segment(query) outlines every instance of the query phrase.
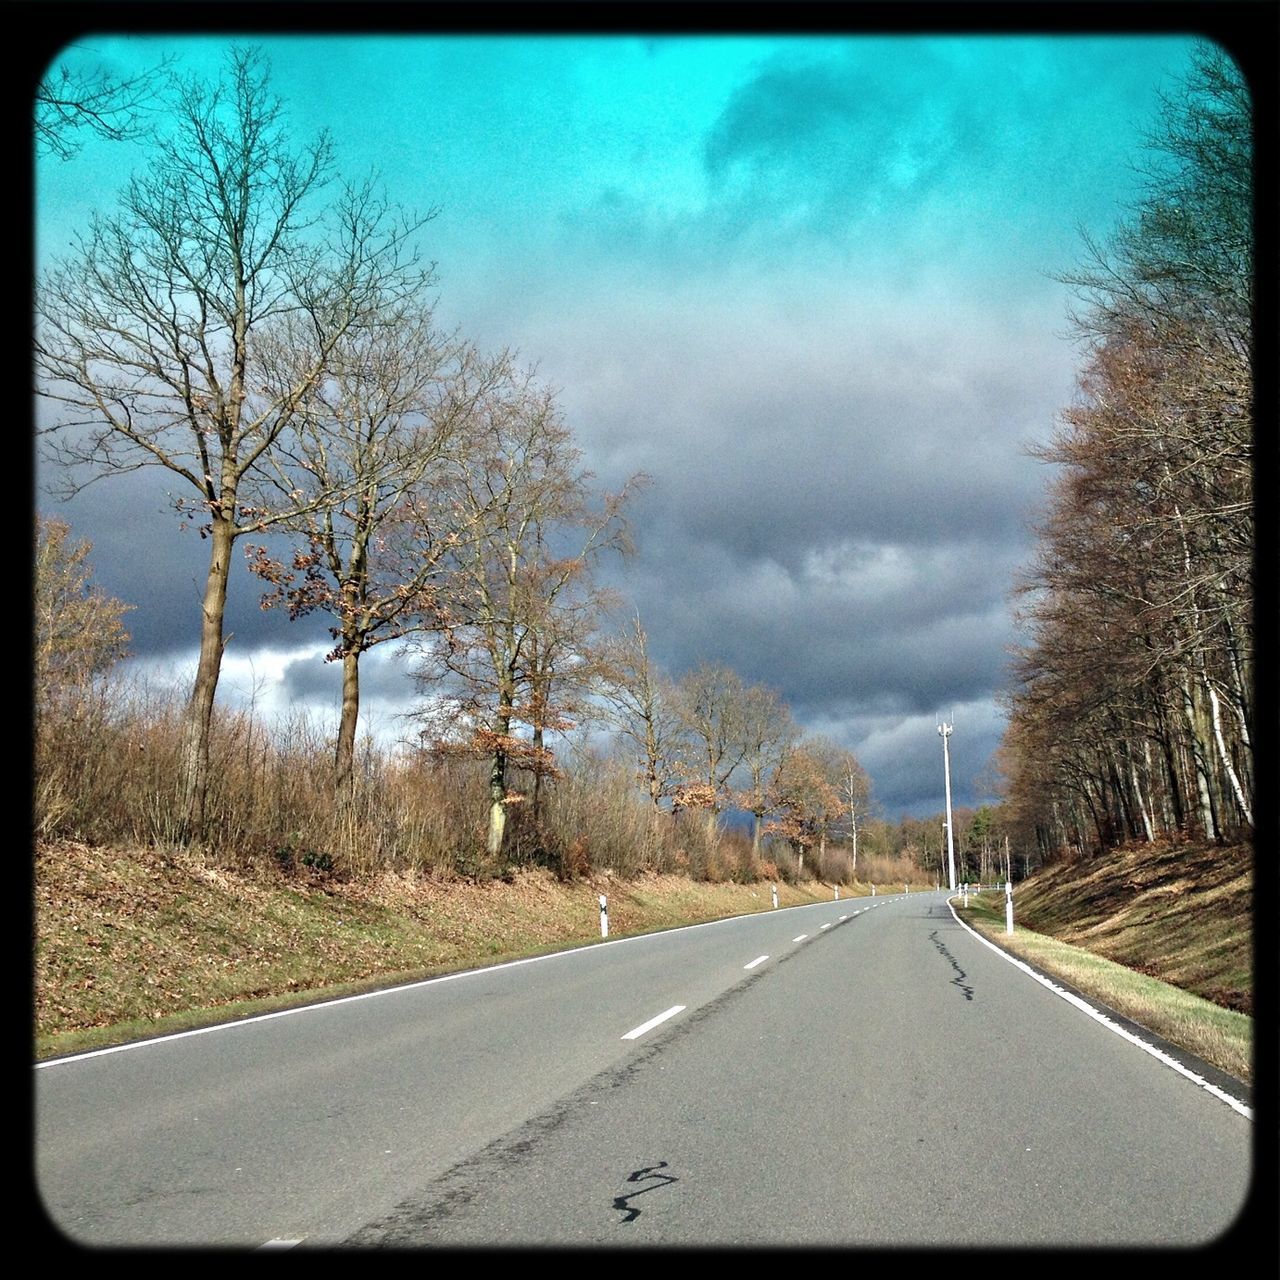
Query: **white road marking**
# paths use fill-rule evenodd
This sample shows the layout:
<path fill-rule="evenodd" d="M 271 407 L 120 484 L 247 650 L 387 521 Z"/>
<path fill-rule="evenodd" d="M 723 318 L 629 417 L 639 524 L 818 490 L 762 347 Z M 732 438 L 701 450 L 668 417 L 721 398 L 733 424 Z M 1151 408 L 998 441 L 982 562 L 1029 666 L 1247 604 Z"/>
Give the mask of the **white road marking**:
<path fill-rule="evenodd" d="M 685 1009 L 684 1005 L 678 1005 L 670 1008 L 638 1026 L 621 1037 L 625 1040 L 635 1040 L 647 1032 Z"/>
<path fill-rule="evenodd" d="M 748 970 L 752 969 L 767 960 L 770 957 L 767 955 L 763 955 L 758 957 L 744 966 L 744 969 Z"/>
<path fill-rule="evenodd" d="M 793 942 L 798 942 L 804 940 L 809 935 L 805 934 L 802 934 L 792 939 Z"/>
<path fill-rule="evenodd" d="M 297 1238 L 279 1238 L 273 1239 L 265 1243 L 258 1247 L 258 1251 L 267 1250 L 272 1250 L 289 1249 L 301 1243 L 304 1237 Z"/>
<path fill-rule="evenodd" d="M 842 915 L 837 919 L 840 921 L 844 921 L 850 918 L 848 915 Z"/>
<path fill-rule="evenodd" d="M 821 929 L 824 930 L 831 927 L 831 922 L 820 925 Z"/>
<path fill-rule="evenodd" d="M 981 935 L 958 917 L 950 899 L 947 904 L 958 924 L 984 945 L 1044 986 L 1108 1029 L 1132 1043 L 1222 1101 L 1247 1119 L 1254 1119 L 1251 1108 L 1197 1074 L 1169 1055 L 1115 1023 L 1083 1000 L 1059 986 Z"/>
<path fill-rule="evenodd" d="M 511 968 L 589 954 L 599 948 L 651 941 L 666 934 L 719 927 L 735 923 L 747 917 L 734 916 L 651 933 L 594 942 L 562 951 L 505 962 L 476 969 L 468 969 L 415 982 L 385 987 L 351 996 L 313 1002 L 268 1013 L 235 1019 L 185 1031 L 171 1033 L 33 1063 L 34 1070 L 57 1067 L 108 1055 L 154 1046 L 181 1039 L 233 1030 L 266 1021 L 318 1011 L 349 1003 L 392 996 L 447 982 L 455 981 Z M 802 911 L 826 905 L 822 903 L 801 904 L 788 910 Z"/>

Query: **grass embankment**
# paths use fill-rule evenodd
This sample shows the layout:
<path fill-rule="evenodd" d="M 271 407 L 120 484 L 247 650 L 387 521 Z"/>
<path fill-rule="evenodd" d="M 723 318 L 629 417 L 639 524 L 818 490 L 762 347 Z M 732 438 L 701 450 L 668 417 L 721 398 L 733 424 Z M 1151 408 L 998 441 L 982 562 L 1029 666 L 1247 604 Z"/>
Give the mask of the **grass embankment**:
<path fill-rule="evenodd" d="M 511 881 L 438 880 L 389 874 L 354 882 L 264 870 L 237 872 L 206 864 L 198 855 L 138 848 L 122 850 L 62 842 L 36 849 L 36 1049 L 38 1057 L 93 1048 L 383 986 L 600 940 L 599 894 L 607 895 L 610 938 L 766 909 L 772 905 L 769 884 L 706 883 L 673 874 L 624 880 L 606 874 L 565 884 L 540 869 L 523 872 Z M 826 900 L 833 895 L 829 885 L 778 883 L 779 906 Z"/>
<path fill-rule="evenodd" d="M 1252 847 L 1163 845 L 1120 849 L 1094 861 L 1054 864 L 1015 888 L 1015 932 L 1005 935 L 1004 894 L 985 894 L 960 915 L 994 942 L 1239 1079 L 1252 1080 Z"/>

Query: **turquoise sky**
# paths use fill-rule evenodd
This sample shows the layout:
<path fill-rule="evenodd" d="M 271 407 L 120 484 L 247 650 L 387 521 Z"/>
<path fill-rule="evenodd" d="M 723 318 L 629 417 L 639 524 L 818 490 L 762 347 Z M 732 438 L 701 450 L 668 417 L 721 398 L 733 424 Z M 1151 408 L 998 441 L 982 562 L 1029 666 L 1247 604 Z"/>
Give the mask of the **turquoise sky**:
<path fill-rule="evenodd" d="M 420 241 L 438 267 L 439 318 L 485 347 L 514 346 L 554 385 L 591 465 L 607 485 L 643 469 L 654 482 L 634 513 L 639 555 L 616 582 L 645 618 L 658 658 L 674 672 L 707 658 L 780 690 L 804 722 L 858 749 L 890 814 L 937 809 L 935 711 L 954 712 L 953 758 L 961 804 L 969 799 L 1002 727 L 994 699 L 1014 636 L 1007 593 L 1034 545 L 1028 530 L 1048 478 L 1023 447 L 1048 436 L 1072 392 L 1077 352 L 1067 337 L 1068 291 L 1052 277 L 1080 261 L 1082 230 L 1105 237 L 1140 190 L 1144 135 L 1187 66 L 1192 41 L 1174 37 L 259 37 L 298 140 L 329 128 L 343 176 L 378 171 L 394 201 L 437 212 Z M 99 581 L 138 608 L 131 618 L 139 657 L 179 659 L 193 644 L 200 550 L 167 536 L 163 477 L 145 475 L 98 485 L 62 513 L 95 542 Z M 37 163 L 37 262 L 58 254 L 147 157 L 139 143 L 90 143 L 74 160 Z M 274 650 L 281 698 L 335 700 L 335 673 L 296 651 L 319 640 L 260 613 L 248 578 L 234 585 L 232 629 L 244 654 Z M 216 76 L 228 39 L 99 36 L 64 52 L 66 64 L 129 73 L 175 54 L 182 70 Z M 368 685 L 389 716 L 408 696 L 403 679 L 385 660 Z M 138 537 L 157 551 L 140 564 Z"/>

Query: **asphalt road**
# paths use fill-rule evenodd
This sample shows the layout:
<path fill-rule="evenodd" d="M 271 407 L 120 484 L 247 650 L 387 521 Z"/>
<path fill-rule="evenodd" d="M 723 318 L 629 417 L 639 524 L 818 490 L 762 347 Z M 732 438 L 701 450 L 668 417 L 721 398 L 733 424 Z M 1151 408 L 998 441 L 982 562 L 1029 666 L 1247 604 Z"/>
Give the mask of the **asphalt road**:
<path fill-rule="evenodd" d="M 82 1244 L 227 1244 L 255 1247 L 490 1245 L 1185 1245 L 1211 1241 L 1229 1225 L 1249 1192 L 1252 1121 L 1080 1012 L 995 954 L 955 922 L 940 893 L 821 903 L 608 944 L 42 1067 L 36 1071 L 35 1162 L 38 1191 L 55 1228 Z"/>

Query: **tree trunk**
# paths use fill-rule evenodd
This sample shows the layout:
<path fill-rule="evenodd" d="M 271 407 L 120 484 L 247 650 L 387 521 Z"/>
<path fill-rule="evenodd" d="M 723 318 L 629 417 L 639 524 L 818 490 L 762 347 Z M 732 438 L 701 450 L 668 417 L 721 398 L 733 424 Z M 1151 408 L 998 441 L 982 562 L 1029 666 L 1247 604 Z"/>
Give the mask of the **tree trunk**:
<path fill-rule="evenodd" d="M 1184 676 L 1182 684 L 1183 708 L 1188 734 L 1188 746 L 1192 759 L 1194 777 L 1200 809 L 1203 835 L 1208 839 L 1217 840 L 1219 836 L 1216 814 L 1214 808 L 1207 754 L 1200 732 L 1198 710 L 1192 690 Z"/>
<path fill-rule="evenodd" d="M 506 807 L 506 784 L 505 777 L 507 758 L 505 750 L 497 749 L 492 756 L 489 787 L 490 801 L 489 830 L 486 851 L 493 858 L 500 857 L 505 827 Z M 495 720 L 495 733 L 504 739 L 510 732 L 510 717 L 500 716 Z"/>
<path fill-rule="evenodd" d="M 1152 843 L 1155 837 L 1151 813 L 1143 793 L 1136 762 L 1130 753 L 1128 760 L 1132 789 L 1140 815 L 1143 829 L 1147 843 Z"/>
<path fill-rule="evenodd" d="M 1254 823 L 1251 809 L 1231 760 L 1222 732 L 1219 702 L 1213 684 L 1205 677 L 1204 684 L 1210 701 L 1215 742 L 1217 746 L 1221 766 L 1227 775 L 1233 790 L 1237 803 L 1247 822 L 1252 827 Z"/>
<path fill-rule="evenodd" d="M 211 721 L 224 646 L 223 631 L 231 552 L 234 540 L 233 521 L 219 511 L 214 511 L 212 522 L 210 561 L 202 609 L 201 644 L 196 678 L 185 714 L 179 761 L 179 839 L 184 844 L 202 841 L 205 836 L 205 812 L 209 772 Z"/>
<path fill-rule="evenodd" d="M 344 653 L 341 715 L 338 733 L 335 763 L 335 792 L 340 803 L 350 800 L 353 792 L 353 771 L 354 753 L 359 706 L 359 647 L 348 647 Z"/>
<path fill-rule="evenodd" d="M 543 746 L 544 742 L 543 729 L 540 725 L 535 725 L 532 735 L 532 743 L 535 753 L 534 759 L 537 766 L 534 770 L 532 804 L 532 816 L 535 826 L 539 822 L 541 814 L 542 772 L 540 765 Z"/>

